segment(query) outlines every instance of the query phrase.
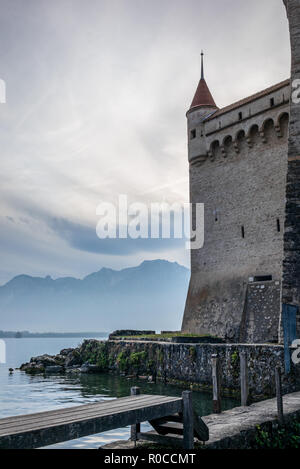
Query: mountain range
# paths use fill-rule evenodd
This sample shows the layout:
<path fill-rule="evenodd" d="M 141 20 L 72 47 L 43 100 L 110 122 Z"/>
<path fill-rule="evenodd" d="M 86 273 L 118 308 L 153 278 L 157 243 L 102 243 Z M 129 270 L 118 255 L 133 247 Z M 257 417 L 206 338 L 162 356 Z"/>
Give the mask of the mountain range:
<path fill-rule="evenodd" d="M 104 268 L 81 279 L 70 277 L 53 279 L 49 276 L 44 278 L 21 275 L 15 277 L 0 288 L 0 329 L 43 331 L 53 330 L 58 331 L 102 330 L 111 331 L 115 329 L 129 329 L 176 330 L 180 329 L 190 274 L 189 270 L 181 265 L 163 260 L 145 261 L 138 266 L 117 271 L 112 269 Z"/>

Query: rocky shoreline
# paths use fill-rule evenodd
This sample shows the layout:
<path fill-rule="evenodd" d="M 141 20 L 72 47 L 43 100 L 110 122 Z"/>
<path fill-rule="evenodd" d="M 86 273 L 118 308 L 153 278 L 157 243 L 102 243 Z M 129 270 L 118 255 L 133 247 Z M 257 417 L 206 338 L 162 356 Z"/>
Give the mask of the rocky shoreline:
<path fill-rule="evenodd" d="M 29 374 L 50 373 L 92 373 L 104 371 L 102 367 L 90 362 L 90 358 L 85 357 L 88 346 L 93 344 L 97 347 L 100 342 L 95 340 L 85 340 L 82 345 L 76 348 L 71 348 L 63 349 L 56 355 L 51 355 L 45 354 L 31 358 L 30 362 L 22 364 L 19 369 Z"/>
<path fill-rule="evenodd" d="M 222 395 L 238 396 L 240 392 L 240 354 L 246 354 L 247 358 L 249 390 L 252 401 L 275 396 L 275 369 L 279 366 L 284 370 L 284 347 L 280 345 L 268 344 L 213 344 L 175 343 L 169 342 L 125 339 L 101 341 L 93 339 L 83 341 L 81 345 L 73 349 L 64 349 L 58 354 L 53 356 L 45 355 L 31 358 L 30 362 L 24 364 L 19 368 L 24 372 L 31 374 L 44 373 L 113 373 L 128 377 L 139 377 L 154 382 L 159 381 L 205 391 L 210 391 L 212 386 L 212 356 L 217 354 L 220 364 L 222 387 Z M 291 362 L 291 373 L 282 375 L 282 384 L 284 394 L 300 390 L 300 380 L 299 367 Z"/>

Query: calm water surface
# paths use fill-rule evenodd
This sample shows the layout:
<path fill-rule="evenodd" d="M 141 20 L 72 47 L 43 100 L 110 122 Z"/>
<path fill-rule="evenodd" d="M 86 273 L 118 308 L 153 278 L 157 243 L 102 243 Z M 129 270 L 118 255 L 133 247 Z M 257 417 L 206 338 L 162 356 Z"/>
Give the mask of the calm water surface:
<path fill-rule="evenodd" d="M 141 388 L 141 392 L 146 393 L 176 396 L 181 395 L 183 389 L 175 386 L 159 384 L 154 385 L 142 380 L 130 380 L 124 377 L 119 377 L 109 374 L 85 375 L 62 375 L 45 377 L 40 375 L 32 376 L 19 371 L 9 374 L 8 369 L 18 367 L 23 363 L 28 361 L 31 357 L 46 353 L 51 354 L 57 354 L 62 348 L 75 347 L 82 342 L 85 338 L 29 338 L 25 339 L 5 339 L 7 355 L 7 364 L 0 364 L 0 418 L 15 415 L 25 414 L 49 410 L 112 399 L 129 395 L 131 386 L 137 385 Z M 96 435 L 51 446 L 57 448 L 97 448 L 102 445 L 118 439 L 129 439 L 129 427 Z M 212 412 L 212 398 L 210 393 L 194 392 L 193 396 L 194 406 L 200 415 L 206 415 Z M 224 399 L 222 408 L 227 409 L 234 407 L 238 402 L 233 399 Z M 143 432 L 151 428 L 148 424 L 143 424 Z"/>

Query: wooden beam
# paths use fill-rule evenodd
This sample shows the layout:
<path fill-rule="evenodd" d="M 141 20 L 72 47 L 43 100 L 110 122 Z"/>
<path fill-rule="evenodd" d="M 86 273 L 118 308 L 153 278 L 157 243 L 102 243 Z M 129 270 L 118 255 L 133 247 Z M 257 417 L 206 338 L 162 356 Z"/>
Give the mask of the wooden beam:
<path fill-rule="evenodd" d="M 136 423 L 138 424 L 131 425 L 131 440 L 134 441 L 134 445 L 136 446 L 137 436 L 138 432 L 139 434 L 141 430 L 141 426 L 140 423 Z M 132 387 L 131 390 L 131 394 L 132 396 L 136 396 L 140 395 L 140 388 L 138 387 Z"/>
<path fill-rule="evenodd" d="M 249 404 L 249 395 L 248 374 L 248 369 L 247 356 L 246 352 L 241 352 L 240 355 L 240 370 L 241 390 L 241 406 L 248 406 Z"/>
<path fill-rule="evenodd" d="M 204 442 L 208 441 L 209 439 L 209 429 L 200 416 L 198 416 L 194 411 L 194 433 L 198 440 Z"/>
<path fill-rule="evenodd" d="M 281 369 L 280 367 L 276 367 L 275 372 L 275 376 L 276 392 L 277 400 L 278 420 L 280 424 L 280 425 L 284 425 L 283 403 L 282 388 L 281 373 Z"/>
<path fill-rule="evenodd" d="M 183 445 L 184 449 L 189 450 L 194 448 L 194 415 L 192 401 L 192 391 L 185 391 L 182 393 L 183 413 Z"/>
<path fill-rule="evenodd" d="M 213 412 L 216 413 L 221 413 L 221 377 L 219 360 L 217 355 L 213 353 L 212 358 L 212 373 L 213 395 Z"/>

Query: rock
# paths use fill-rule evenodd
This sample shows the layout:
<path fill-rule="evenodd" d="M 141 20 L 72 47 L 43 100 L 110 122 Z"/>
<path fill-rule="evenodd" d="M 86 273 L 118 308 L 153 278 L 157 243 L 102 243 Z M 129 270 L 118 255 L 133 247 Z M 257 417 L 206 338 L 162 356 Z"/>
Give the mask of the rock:
<path fill-rule="evenodd" d="M 82 361 L 79 355 L 74 352 L 76 351 L 73 350 L 66 356 L 65 361 L 65 366 L 67 367 L 76 366 L 80 366 L 82 365 Z"/>
<path fill-rule="evenodd" d="M 64 371 L 63 367 L 58 365 L 54 366 L 46 366 L 45 368 L 45 372 L 48 373 L 60 373 Z"/>
<path fill-rule="evenodd" d="M 29 362 L 31 363 L 26 363 L 21 365 L 20 370 L 23 371 L 24 371 L 29 374 L 42 373 L 44 373 L 45 369 L 45 367 L 35 362 Z"/>
<path fill-rule="evenodd" d="M 56 365 L 59 365 L 64 366 L 65 365 L 66 357 L 60 354 L 59 354 L 57 355 L 56 355 L 54 359 L 55 359 L 55 361 Z"/>
<path fill-rule="evenodd" d="M 80 369 L 79 369 L 81 373 L 92 373 L 99 372 L 101 371 L 101 367 L 87 363 L 86 363 L 82 365 Z"/>
<path fill-rule="evenodd" d="M 70 374 L 71 373 L 80 373 L 80 368 L 73 366 L 71 367 L 70 367 L 66 369 L 66 373 Z"/>
<path fill-rule="evenodd" d="M 65 348 L 67 349 L 63 349 L 61 350 L 59 355 L 66 356 L 70 355 L 74 350 L 74 348 Z"/>
<path fill-rule="evenodd" d="M 49 366 L 56 365 L 56 362 L 55 357 L 46 354 L 43 355 L 31 358 L 30 363 L 36 363 L 43 366 L 44 367 Z"/>

